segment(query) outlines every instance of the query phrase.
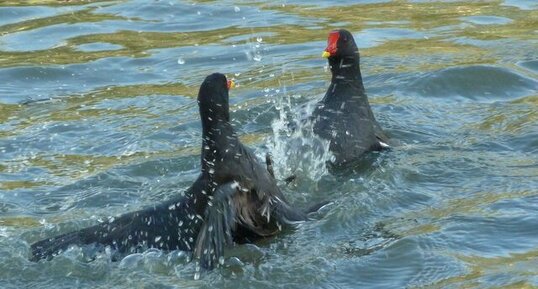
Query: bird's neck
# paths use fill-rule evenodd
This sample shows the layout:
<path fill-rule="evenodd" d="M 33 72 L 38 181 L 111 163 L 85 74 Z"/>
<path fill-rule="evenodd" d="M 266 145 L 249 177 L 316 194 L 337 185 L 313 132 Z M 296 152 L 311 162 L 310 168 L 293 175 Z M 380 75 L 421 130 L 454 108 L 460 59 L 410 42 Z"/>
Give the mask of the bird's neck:
<path fill-rule="evenodd" d="M 231 151 L 237 142 L 237 137 L 231 125 L 228 121 L 215 121 L 217 122 L 203 124 L 203 133 L 201 153 L 202 157 L 202 172 L 209 172 L 216 167 L 214 165 L 223 160 L 228 151 Z"/>
<path fill-rule="evenodd" d="M 364 93 L 364 89 L 360 67 L 360 60 L 358 52 L 356 55 L 330 58 L 329 63 L 332 74 L 331 84 L 346 84 L 351 85 L 357 89 Z"/>

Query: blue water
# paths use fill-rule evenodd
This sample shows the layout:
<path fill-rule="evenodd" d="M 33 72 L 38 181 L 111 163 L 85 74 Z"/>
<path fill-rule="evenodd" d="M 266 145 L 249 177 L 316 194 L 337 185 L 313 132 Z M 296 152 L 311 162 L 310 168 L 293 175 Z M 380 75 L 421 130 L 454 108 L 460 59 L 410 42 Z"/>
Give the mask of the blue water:
<path fill-rule="evenodd" d="M 475 1 L 312 1 L 69 1 L 0 1 L 0 288 L 533 288 L 538 287 L 538 7 L 533 0 Z M 318 214 L 320 219 L 303 224 L 296 230 L 256 244 L 236 246 L 227 249 L 225 266 L 193 279 L 195 269 L 188 253 L 150 250 L 113 263 L 108 252 L 100 253 L 94 261 L 85 260 L 81 248 L 73 248 L 50 261 L 29 262 L 29 244 L 37 240 L 84 227 L 180 194 L 191 185 L 198 173 L 201 129 L 195 97 L 203 77 L 217 70 L 236 80 L 239 86 L 230 93 L 233 124 L 243 140 L 261 156 L 272 153 L 280 179 L 295 173 L 299 179 L 283 190 L 290 201 L 300 207 L 329 198 L 335 202 Z M 320 57 L 328 32 L 338 26 L 352 31 L 361 51 L 363 80 L 377 119 L 398 146 L 376 155 L 371 167 L 343 176 L 332 176 L 322 164 L 330 156 L 312 135 L 286 131 L 285 121 L 305 114 L 323 95 L 331 77 L 325 60 Z"/>

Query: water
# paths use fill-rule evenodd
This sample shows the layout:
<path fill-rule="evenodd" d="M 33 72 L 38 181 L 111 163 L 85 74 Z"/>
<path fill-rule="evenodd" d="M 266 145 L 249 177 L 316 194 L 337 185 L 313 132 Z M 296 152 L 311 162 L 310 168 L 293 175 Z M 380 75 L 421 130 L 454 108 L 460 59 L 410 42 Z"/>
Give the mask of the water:
<path fill-rule="evenodd" d="M 479 1 L 338 1 L 235 1 L 1 1 L 0 10 L 0 288 L 446 288 L 533 288 L 538 286 L 538 8 L 532 0 Z M 151 251 L 133 255 L 113 263 L 108 251 L 87 262 L 83 248 L 74 248 L 49 262 L 28 262 L 29 244 L 42 238 L 93 224 L 182 193 L 192 183 L 199 170 L 200 125 L 195 97 L 203 77 L 218 70 L 239 83 L 231 95 L 233 123 L 244 141 L 261 155 L 272 152 L 280 179 L 295 172 L 298 181 L 284 189 L 287 197 L 299 207 L 328 198 L 335 202 L 321 213 L 319 220 L 306 223 L 297 230 L 254 245 L 237 246 L 226 251 L 225 266 L 194 279 L 195 266 L 186 253 Z M 346 176 L 333 176 L 318 164 L 329 157 L 322 144 L 307 134 L 287 132 L 283 123 L 300 115 L 324 94 L 330 77 L 325 60 L 320 58 L 329 30 L 342 26 L 352 31 L 361 50 L 364 81 L 377 120 L 400 145 L 375 157 L 372 166 Z"/>

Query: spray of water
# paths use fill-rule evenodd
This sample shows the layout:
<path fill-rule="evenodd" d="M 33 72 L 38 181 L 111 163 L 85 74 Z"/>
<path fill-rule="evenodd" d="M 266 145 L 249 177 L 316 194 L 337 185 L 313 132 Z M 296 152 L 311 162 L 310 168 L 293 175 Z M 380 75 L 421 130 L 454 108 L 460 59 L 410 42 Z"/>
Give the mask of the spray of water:
<path fill-rule="evenodd" d="M 307 119 L 311 115 L 316 104 L 310 103 L 300 106 L 296 106 L 292 104 L 292 96 L 289 95 L 285 86 L 283 86 L 282 93 L 278 93 L 273 97 L 275 108 L 278 112 L 278 117 L 271 124 L 273 134 L 268 141 L 268 147 L 272 154 L 277 174 L 281 176 L 288 176 L 293 174 L 299 177 L 307 177 L 313 180 L 318 180 L 324 175 L 328 173 L 326 163 L 333 160 L 334 156 L 329 152 L 329 142 L 318 137 L 313 132 L 313 123 Z"/>

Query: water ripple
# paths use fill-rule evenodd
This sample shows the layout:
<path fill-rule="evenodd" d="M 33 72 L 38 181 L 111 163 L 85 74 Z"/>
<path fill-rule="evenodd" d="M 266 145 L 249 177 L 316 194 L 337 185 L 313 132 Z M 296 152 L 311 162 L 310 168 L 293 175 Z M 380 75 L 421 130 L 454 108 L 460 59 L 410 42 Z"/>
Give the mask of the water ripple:
<path fill-rule="evenodd" d="M 0 246 L 0 288 L 252 288 L 530 288 L 538 286 L 537 200 L 538 153 L 538 64 L 536 56 L 537 5 L 532 0 L 479 1 L 300 1 L 161 1 L 9 0 L 0 2 Z M 91 225 L 183 193 L 198 175 L 201 128 L 195 97 L 203 77 L 217 70 L 240 84 L 230 94 L 233 124 L 243 142 L 253 148 L 259 157 L 271 152 L 279 179 L 295 173 L 297 180 L 282 190 L 297 209 L 329 199 L 332 203 L 298 229 L 258 243 L 228 247 L 224 266 L 193 280 L 195 269 L 188 253 L 150 250 L 116 261 L 112 251 L 74 247 L 50 261 L 28 262 L 29 244 L 45 237 Z M 299 121 L 310 113 L 313 105 L 323 97 L 331 75 L 321 54 L 326 45 L 327 32 L 339 26 L 351 30 L 360 48 L 364 82 L 375 116 L 396 143 L 392 150 L 373 155 L 362 166 L 340 174 L 330 173 L 323 164 L 332 157 L 325 143 L 312 135 L 310 128 Z"/>

